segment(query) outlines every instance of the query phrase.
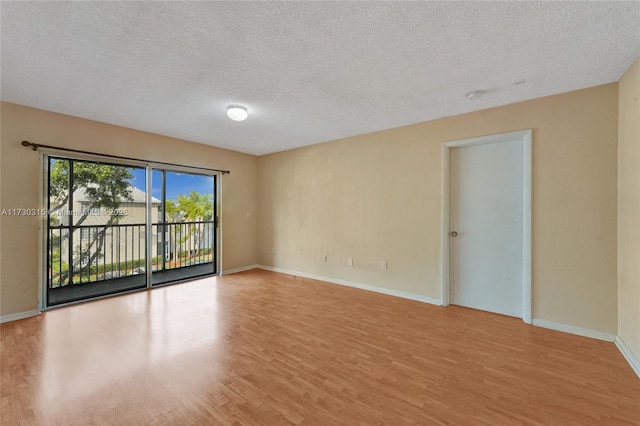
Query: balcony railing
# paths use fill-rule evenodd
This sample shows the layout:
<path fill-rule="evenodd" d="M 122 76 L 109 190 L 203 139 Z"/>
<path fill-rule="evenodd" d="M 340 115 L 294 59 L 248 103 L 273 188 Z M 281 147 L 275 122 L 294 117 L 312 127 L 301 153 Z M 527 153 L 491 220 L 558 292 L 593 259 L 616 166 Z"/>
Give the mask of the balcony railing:
<path fill-rule="evenodd" d="M 48 238 L 48 285 L 50 289 L 80 284 L 112 280 L 146 273 L 146 224 L 116 224 L 118 225 L 50 226 Z M 152 224 L 151 258 L 152 272 L 157 272 L 189 267 L 214 262 L 215 234 L 215 223 L 211 221 L 192 221 L 175 223 Z"/>

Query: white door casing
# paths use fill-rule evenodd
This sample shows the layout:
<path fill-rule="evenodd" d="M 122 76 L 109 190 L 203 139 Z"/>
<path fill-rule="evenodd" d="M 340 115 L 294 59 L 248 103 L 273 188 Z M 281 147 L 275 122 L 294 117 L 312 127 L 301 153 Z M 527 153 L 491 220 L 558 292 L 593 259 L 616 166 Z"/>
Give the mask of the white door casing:
<path fill-rule="evenodd" d="M 442 304 L 446 306 L 450 303 L 520 317 L 527 323 L 531 323 L 531 130 L 521 131 L 443 143 L 442 240 Z M 450 235 L 455 231 L 457 236 Z"/>

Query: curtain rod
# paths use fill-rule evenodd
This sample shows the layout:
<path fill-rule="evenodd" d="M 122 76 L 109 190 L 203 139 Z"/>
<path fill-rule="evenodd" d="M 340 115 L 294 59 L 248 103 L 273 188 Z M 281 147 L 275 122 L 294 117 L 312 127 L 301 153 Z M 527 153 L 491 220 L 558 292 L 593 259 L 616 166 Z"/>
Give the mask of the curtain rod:
<path fill-rule="evenodd" d="M 59 150 L 63 151 L 83 154 L 105 156 L 103 157 L 143 162 L 164 165 L 182 167 L 187 167 L 202 170 L 219 172 L 222 174 L 230 174 L 230 170 L 224 170 L 195 166 L 191 166 L 173 163 L 158 161 L 149 161 L 128 157 L 104 154 L 72 149 L 41 144 L 37 144 L 25 140 L 20 143 L 25 147 L 32 147 L 32 151 L 36 151 L 40 148 L 46 148 Z"/>

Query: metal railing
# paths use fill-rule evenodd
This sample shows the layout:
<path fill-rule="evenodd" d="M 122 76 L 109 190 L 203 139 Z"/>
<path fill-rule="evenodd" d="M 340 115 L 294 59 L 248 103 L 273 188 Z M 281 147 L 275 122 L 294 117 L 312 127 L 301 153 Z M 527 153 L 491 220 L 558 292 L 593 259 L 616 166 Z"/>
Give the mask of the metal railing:
<path fill-rule="evenodd" d="M 146 224 L 118 224 L 116 225 L 50 226 L 48 237 L 48 288 L 54 288 L 108 280 L 146 273 Z M 191 221 L 187 222 L 152 224 L 151 259 L 152 271 L 157 271 L 184 268 L 215 261 L 215 221 Z"/>
<path fill-rule="evenodd" d="M 214 262 L 215 234 L 215 221 L 191 221 L 189 222 L 184 222 L 157 224 L 152 224 L 152 235 L 157 236 L 158 246 L 158 255 L 166 261 L 158 263 L 159 269 L 164 270 L 181 268 L 206 263 Z"/>

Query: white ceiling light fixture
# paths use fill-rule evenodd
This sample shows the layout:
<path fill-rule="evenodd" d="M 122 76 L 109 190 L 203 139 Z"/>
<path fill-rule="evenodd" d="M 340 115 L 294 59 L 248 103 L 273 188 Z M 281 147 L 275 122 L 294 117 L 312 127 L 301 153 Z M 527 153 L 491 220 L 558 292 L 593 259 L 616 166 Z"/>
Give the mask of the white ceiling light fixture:
<path fill-rule="evenodd" d="M 242 106 L 234 105 L 232 105 L 227 108 L 227 112 L 226 113 L 228 117 L 232 120 L 237 121 L 243 121 L 247 119 L 248 117 L 248 112 L 246 107 Z"/>

